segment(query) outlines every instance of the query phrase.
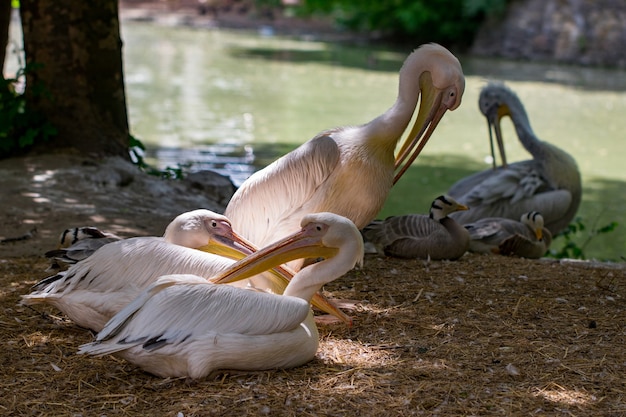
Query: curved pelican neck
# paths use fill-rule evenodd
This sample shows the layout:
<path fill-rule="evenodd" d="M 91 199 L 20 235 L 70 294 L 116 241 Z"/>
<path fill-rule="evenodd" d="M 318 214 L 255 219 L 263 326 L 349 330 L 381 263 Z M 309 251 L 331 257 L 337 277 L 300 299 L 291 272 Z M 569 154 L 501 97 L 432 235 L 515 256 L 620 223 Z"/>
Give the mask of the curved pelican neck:
<path fill-rule="evenodd" d="M 291 280 L 282 295 L 299 297 L 310 303 L 313 296 L 323 285 L 336 279 L 342 276 L 349 271 L 358 263 L 362 262 L 363 250 L 362 243 L 360 246 L 355 238 L 354 244 L 349 244 L 343 245 L 335 256 L 307 266 L 301 269 Z"/>
<path fill-rule="evenodd" d="M 527 151 L 534 156 L 536 156 L 542 152 L 544 148 L 544 143 L 535 134 L 531 126 L 529 118 L 523 105 L 517 96 L 510 96 L 504 100 L 506 105 L 509 107 L 509 114 L 518 136 L 519 140 Z"/>
<path fill-rule="evenodd" d="M 373 139 L 385 138 L 385 142 L 379 144 L 394 150 L 398 141 L 408 126 L 417 108 L 418 101 L 421 93 L 421 85 L 423 76 L 431 77 L 418 53 L 415 52 L 407 58 L 400 71 L 399 76 L 398 94 L 395 103 L 384 113 L 366 124 L 366 128 L 370 131 L 371 135 L 367 135 Z"/>

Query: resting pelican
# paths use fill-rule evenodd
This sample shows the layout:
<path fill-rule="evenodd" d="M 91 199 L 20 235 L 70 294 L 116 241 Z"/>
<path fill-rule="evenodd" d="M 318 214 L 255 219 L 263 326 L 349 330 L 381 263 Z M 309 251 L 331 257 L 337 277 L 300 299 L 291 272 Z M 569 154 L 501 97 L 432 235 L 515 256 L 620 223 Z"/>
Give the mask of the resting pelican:
<path fill-rule="evenodd" d="M 535 210 L 540 211 L 545 219 L 545 227 L 554 234 L 566 228 L 575 215 L 580 203 L 582 193 L 581 178 L 576 162 L 569 154 L 557 147 L 536 137 L 532 129 L 526 112 L 520 100 L 512 90 L 499 83 L 490 83 L 482 90 L 479 100 L 479 108 L 488 120 L 490 134 L 493 125 L 503 162 L 501 167 L 484 171 L 462 179 L 451 187 L 448 194 L 470 207 L 469 211 L 451 215 L 463 225 L 487 217 L 501 217 L 518 220 L 523 213 Z M 500 125 L 500 120 L 506 115 L 510 116 L 520 141 L 526 150 L 532 155 L 533 159 L 507 164 Z"/>
<path fill-rule="evenodd" d="M 300 231 L 237 262 L 211 281 L 222 282 L 240 279 L 297 257 L 322 257 L 324 260 L 303 268 L 292 279 L 282 295 L 250 291 L 223 285 L 216 285 L 194 275 L 175 275 L 163 276 L 109 321 L 94 342 L 80 346 L 79 353 L 97 355 L 116 354 L 156 376 L 201 378 L 219 369 L 258 370 L 299 366 L 313 359 L 318 347 L 319 339 L 309 303 L 312 297 L 321 286 L 345 274 L 363 259 L 363 242 L 358 230 L 348 219 L 329 213 L 317 213 L 304 216 Z"/>
<path fill-rule="evenodd" d="M 203 248 L 209 251 L 216 250 L 222 246 L 210 244 L 212 239 L 223 239 L 226 247 L 231 246 L 236 241 L 238 251 L 244 251 L 246 255 L 254 250 L 249 250 L 247 242 L 233 232 L 229 220 L 224 216 L 205 209 L 198 209 L 180 214 L 167 225 L 163 238 L 166 242 L 191 248 Z M 66 229 L 61 235 L 59 248 L 46 252 L 45 256 L 53 259 L 57 264 L 62 263 L 70 265 L 81 261 L 92 255 L 97 250 L 104 245 L 124 239 L 114 234 L 102 231 L 95 227 L 88 226 Z M 225 256 L 231 253 L 220 253 Z"/>
<path fill-rule="evenodd" d="M 549 230 L 544 227 L 544 219 L 540 213 L 533 211 L 522 215 L 519 221 L 503 218 L 484 218 L 464 226 L 470 234 L 469 250 L 473 252 L 486 253 L 493 253 L 505 255 L 513 255 L 531 259 L 536 259 L 544 256 L 552 241 L 552 236 Z"/>
<path fill-rule="evenodd" d="M 325 131 L 251 176 L 236 190 L 225 211 L 235 229 L 254 244 L 262 246 L 297 230 L 300 220 L 305 214 L 324 211 L 336 213 L 349 218 L 360 229 L 373 220 L 382 207 L 392 186 L 417 156 L 447 110 L 454 110 L 460 105 L 464 87 L 464 78 L 459 60 L 446 49 L 434 43 L 419 47 L 407 58 L 399 73 L 399 93 L 395 104 L 383 114 L 363 125 L 338 128 Z M 417 119 L 394 161 L 394 149 L 407 128 L 416 109 L 420 95 L 421 99 Z"/>
<path fill-rule="evenodd" d="M 183 214 L 173 221 L 166 230 L 165 237 L 139 237 L 122 240 L 105 245 L 84 260 L 71 266 L 68 270 L 46 278 L 35 285 L 32 293 L 22 296 L 22 303 L 28 305 L 45 303 L 54 306 L 80 326 L 99 331 L 110 318 L 161 275 L 186 273 L 209 277 L 229 267 L 234 261 L 250 253 L 247 242 L 234 233 L 227 218 L 207 210 L 202 210 Z M 350 323 L 350 318 L 342 313 L 320 294 L 315 294 L 315 306 Z M 275 274 L 265 274 L 262 288 L 282 292 L 286 285 L 286 281 L 279 281 Z M 192 249 L 181 244 L 187 245 L 201 250 Z"/>
<path fill-rule="evenodd" d="M 447 196 L 439 196 L 433 202 L 428 215 L 413 214 L 389 217 L 383 221 L 379 220 L 373 222 L 364 228 L 362 232 L 365 240 L 371 242 L 377 247 L 377 251 L 386 255 L 403 258 L 416 258 L 437 260 L 444 259 L 456 259 L 460 257 L 467 251 L 469 243 L 469 234 L 466 229 L 448 216 L 450 213 L 461 210 L 467 210 L 467 207 Z"/>

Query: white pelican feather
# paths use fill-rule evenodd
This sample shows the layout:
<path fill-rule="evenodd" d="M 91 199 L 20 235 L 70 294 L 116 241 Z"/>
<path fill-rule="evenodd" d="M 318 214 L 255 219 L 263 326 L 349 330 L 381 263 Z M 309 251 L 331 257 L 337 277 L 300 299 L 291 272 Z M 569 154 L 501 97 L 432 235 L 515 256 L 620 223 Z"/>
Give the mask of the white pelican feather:
<path fill-rule="evenodd" d="M 324 131 L 291 152 L 249 177 L 234 194 L 225 211 L 235 229 L 254 244 L 263 246 L 297 230 L 301 218 L 307 213 L 332 212 L 350 218 L 360 229 L 373 220 L 382 207 L 392 186 L 420 152 L 446 111 L 455 109 L 460 105 L 464 87 L 464 79 L 460 63 L 447 49 L 435 44 L 428 44 L 418 48 L 407 58 L 399 73 L 399 91 L 395 104 L 382 115 L 363 125 L 342 127 Z M 406 137 L 396 159 L 393 152 L 406 130 Z M 419 103 L 419 110 L 412 129 L 407 129 Z"/>
<path fill-rule="evenodd" d="M 293 367 L 306 363 L 314 357 L 319 343 L 317 331 L 309 304 L 311 298 L 323 284 L 340 277 L 363 260 L 363 242 L 358 230 L 348 219 L 329 213 L 317 213 L 304 216 L 300 231 L 237 262 L 211 281 L 222 282 L 243 278 L 296 257 L 323 257 L 321 261 L 300 270 L 289 283 L 283 295 L 271 294 L 214 284 L 194 275 L 171 275 L 161 277 L 109 321 L 94 342 L 81 346 L 79 353 L 101 355 L 114 353 L 158 376 L 201 378 L 218 369 L 256 370 Z"/>

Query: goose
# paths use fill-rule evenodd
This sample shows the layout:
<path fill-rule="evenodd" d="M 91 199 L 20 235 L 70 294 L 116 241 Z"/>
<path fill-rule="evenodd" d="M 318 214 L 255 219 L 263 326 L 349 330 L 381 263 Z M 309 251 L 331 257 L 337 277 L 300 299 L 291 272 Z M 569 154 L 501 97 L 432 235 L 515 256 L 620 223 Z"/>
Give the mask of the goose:
<path fill-rule="evenodd" d="M 519 221 L 503 218 L 485 218 L 465 225 L 470 237 L 469 248 L 471 252 L 519 256 L 530 259 L 536 259 L 545 255 L 552 241 L 551 231 L 544 227 L 544 221 L 542 215 L 534 210 L 522 215 Z"/>
<path fill-rule="evenodd" d="M 433 201 L 428 215 L 412 214 L 388 217 L 384 220 L 377 220 L 371 223 L 362 230 L 365 241 L 373 243 L 379 253 L 383 253 L 388 256 L 404 258 L 416 258 L 436 260 L 445 259 L 455 260 L 459 258 L 467 251 L 469 244 L 469 234 L 466 229 L 448 216 L 451 213 L 461 210 L 467 210 L 467 207 L 447 196 L 439 196 Z"/>

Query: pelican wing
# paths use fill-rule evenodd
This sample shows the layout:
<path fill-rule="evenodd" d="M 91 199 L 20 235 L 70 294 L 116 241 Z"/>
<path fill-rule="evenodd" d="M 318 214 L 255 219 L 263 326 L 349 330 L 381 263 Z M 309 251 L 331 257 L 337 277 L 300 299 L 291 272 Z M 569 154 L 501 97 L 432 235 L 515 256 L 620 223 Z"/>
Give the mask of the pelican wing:
<path fill-rule="evenodd" d="M 269 223 L 278 219 L 288 218 L 293 212 L 298 210 L 307 202 L 320 186 L 330 175 L 339 162 L 340 152 L 336 143 L 329 135 L 320 135 L 305 143 L 293 151 L 285 155 L 263 169 L 257 172 L 245 181 L 233 196 L 226 209 L 225 214 L 231 221 L 234 228 L 244 235 L 249 240 L 257 244 L 267 241 L 267 233 L 271 233 L 275 225 Z M 263 205 L 247 208 L 246 203 L 263 201 Z M 259 225 L 268 225 L 260 228 Z M 260 196 L 254 194 L 265 194 Z"/>
<path fill-rule="evenodd" d="M 99 334 L 95 342 L 81 346 L 79 352 L 100 355 L 122 351 L 140 345 L 147 350 L 157 350 L 164 346 L 172 346 L 201 337 L 213 334 L 216 339 L 221 334 L 267 335 L 292 330 L 305 320 L 310 311 L 309 305 L 305 300 L 294 297 L 280 296 L 208 283 L 205 279 L 192 275 L 170 275 L 162 277 L 143 292 L 110 320 Z"/>
<path fill-rule="evenodd" d="M 490 171 L 484 171 L 469 177 L 454 185 L 450 190 L 453 197 L 471 208 L 467 211 L 453 213 L 449 215 L 462 224 L 467 224 L 486 217 L 499 217 L 517 219 L 524 213 L 535 210 L 541 212 L 545 219 L 558 219 L 566 213 L 572 202 L 572 195 L 570 191 L 563 189 L 555 189 L 542 177 L 535 161 L 524 161 Z"/>

